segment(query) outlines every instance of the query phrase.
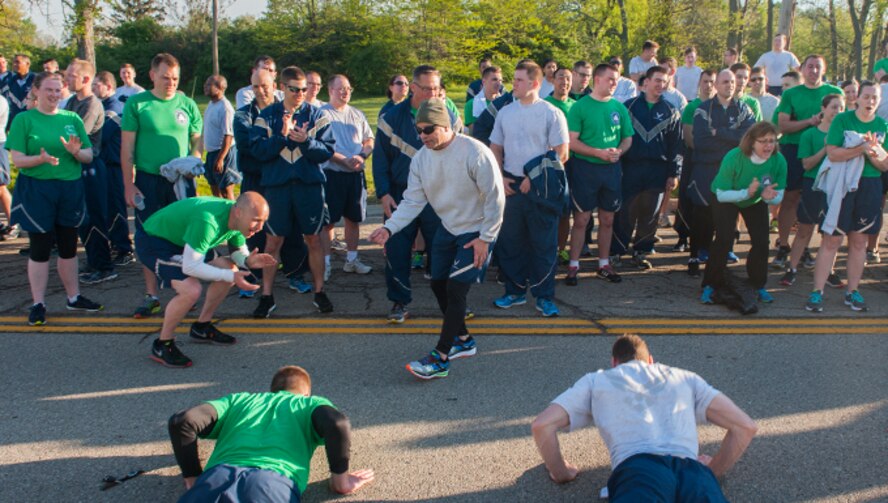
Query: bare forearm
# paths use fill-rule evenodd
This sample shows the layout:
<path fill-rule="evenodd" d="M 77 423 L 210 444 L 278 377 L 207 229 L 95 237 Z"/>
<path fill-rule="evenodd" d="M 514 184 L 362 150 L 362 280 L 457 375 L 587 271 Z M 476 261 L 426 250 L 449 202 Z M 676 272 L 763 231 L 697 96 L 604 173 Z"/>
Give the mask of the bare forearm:
<path fill-rule="evenodd" d="M 547 426 L 542 428 L 533 428 L 533 437 L 538 450 L 548 471 L 552 474 L 557 474 L 566 471 L 567 466 L 560 449 L 560 445 L 557 435 L 557 429 L 551 426 Z"/>
<path fill-rule="evenodd" d="M 729 470 L 733 467 L 745 451 L 753 438 L 753 434 L 747 431 L 746 430 L 729 430 L 725 436 L 718 451 L 709 464 L 710 468 L 717 477 L 723 476 Z"/>
<path fill-rule="evenodd" d="M 202 138 L 200 134 L 193 134 L 190 139 L 190 145 L 191 155 L 195 157 L 201 157 L 202 153 Z"/>
<path fill-rule="evenodd" d="M 792 120 L 788 114 L 780 113 L 778 116 L 778 128 L 782 134 L 789 134 L 804 130 L 813 125 L 809 119 L 803 120 Z"/>
<path fill-rule="evenodd" d="M 221 146 L 219 157 L 224 159 L 225 155 L 226 157 L 230 151 L 232 143 L 233 137 L 234 136 L 226 135 L 223 140 L 222 147 Z"/>
<path fill-rule="evenodd" d="M 867 147 L 866 143 L 859 146 L 851 148 L 847 148 L 832 146 L 827 146 L 827 154 L 830 161 L 835 162 L 845 162 L 860 156 L 863 155 Z"/>
<path fill-rule="evenodd" d="M 120 158 L 124 183 L 130 185 L 134 184 L 135 170 L 134 157 L 135 133 L 124 131 L 121 136 L 121 151 Z"/>

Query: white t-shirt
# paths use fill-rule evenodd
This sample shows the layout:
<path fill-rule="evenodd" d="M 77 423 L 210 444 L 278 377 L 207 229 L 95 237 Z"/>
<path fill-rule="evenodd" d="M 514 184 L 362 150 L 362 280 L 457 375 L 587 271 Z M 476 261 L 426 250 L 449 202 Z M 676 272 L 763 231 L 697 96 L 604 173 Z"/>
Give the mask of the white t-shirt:
<path fill-rule="evenodd" d="M 321 107 L 321 111 L 331 122 L 331 130 L 335 140 L 334 151 L 348 158 L 360 153 L 366 140 L 375 138 L 368 122 L 363 112 L 347 104 L 343 111 L 338 111 L 332 105 L 328 104 Z M 320 164 L 323 169 L 341 172 L 353 172 L 331 161 Z"/>
<path fill-rule="evenodd" d="M 613 98 L 619 102 L 624 103 L 630 99 L 636 97 L 638 94 L 638 90 L 635 82 L 630 79 L 621 76 L 618 80 L 616 89 Z"/>
<path fill-rule="evenodd" d="M 753 96 L 758 100 L 762 114 L 763 121 L 764 120 L 772 123 L 774 112 L 779 104 L 780 100 L 779 98 L 766 92 L 761 96 Z"/>
<path fill-rule="evenodd" d="M 792 52 L 786 51 L 779 52 L 769 51 L 760 56 L 754 66 L 759 67 L 764 67 L 768 84 L 772 86 L 780 85 L 783 74 L 800 66 L 800 62 Z"/>
<path fill-rule="evenodd" d="M 697 97 L 699 80 L 703 70 L 699 67 L 695 66 L 688 68 L 685 64 L 676 69 L 675 80 L 675 86 L 685 97 L 689 102 Z"/>
<path fill-rule="evenodd" d="M 880 102 L 876 112 L 876 115 L 888 121 L 888 99 L 884 98 Z M 882 96 L 884 97 L 888 96 L 888 88 L 888 83 L 880 85 Z"/>
<path fill-rule="evenodd" d="M 650 68 L 659 64 L 655 57 L 650 60 L 651 61 L 646 61 L 641 58 L 641 56 L 635 56 L 630 60 L 629 69 L 629 73 L 630 75 L 638 73 L 643 74 Z"/>
<path fill-rule="evenodd" d="M 255 100 L 255 95 L 250 84 L 238 90 L 235 96 L 236 100 L 234 108 L 239 109 Z M 283 101 L 284 97 L 283 91 L 279 89 L 275 89 L 274 94 L 278 101 Z"/>
<path fill-rule="evenodd" d="M 473 117 L 477 119 L 484 112 L 487 107 L 488 102 L 483 92 L 481 92 L 472 98 L 472 113 Z"/>
<path fill-rule="evenodd" d="M 9 105 L 7 100 L 4 96 L 0 95 L 0 144 L 5 143 L 7 139 L 6 126 L 8 121 L 9 115 Z"/>
<path fill-rule="evenodd" d="M 720 393 L 695 373 L 661 364 L 648 364 L 634 360 L 611 369 L 587 374 L 552 402 L 562 407 L 569 414 L 571 431 L 594 423 L 608 448 L 613 468 L 632 455 L 644 453 L 696 459 L 698 455 L 698 434 L 696 425 L 707 423 L 706 412 L 712 400 Z"/>
<path fill-rule="evenodd" d="M 491 144 L 503 145 L 503 168 L 509 174 L 519 177 L 525 176 L 523 167 L 526 163 L 536 157 L 545 154 L 552 148 L 569 142 L 568 126 L 564 114 L 551 104 L 541 99 L 529 105 L 524 105 L 519 101 L 515 101 L 503 107 L 496 116 L 495 123 L 490 138 Z"/>
<path fill-rule="evenodd" d="M 224 96 L 221 100 L 209 103 L 204 113 L 203 131 L 203 135 L 204 148 L 206 152 L 213 152 L 221 149 L 224 141 L 224 136 L 233 136 L 233 128 L 234 110 L 231 104 Z"/>
<path fill-rule="evenodd" d="M 683 94 L 674 88 L 670 88 L 663 91 L 662 97 L 668 102 L 681 112 L 683 111 L 686 106 L 688 101 Z"/>
<path fill-rule="evenodd" d="M 541 84 L 539 91 L 539 96 L 544 99 L 550 95 L 554 90 L 554 84 L 550 83 L 546 78 L 543 78 Z"/>

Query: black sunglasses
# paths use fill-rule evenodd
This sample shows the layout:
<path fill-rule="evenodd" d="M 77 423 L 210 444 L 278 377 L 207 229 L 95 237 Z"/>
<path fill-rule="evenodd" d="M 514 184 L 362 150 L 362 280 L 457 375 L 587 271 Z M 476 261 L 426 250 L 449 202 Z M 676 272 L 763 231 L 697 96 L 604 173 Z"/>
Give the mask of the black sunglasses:
<path fill-rule="evenodd" d="M 435 125 L 432 125 L 421 128 L 421 127 L 415 127 L 417 134 L 422 134 L 429 135 L 433 133 L 434 133 L 436 127 L 439 127 Z"/>
<path fill-rule="evenodd" d="M 293 86 L 287 85 L 284 86 L 292 93 L 297 93 L 301 92 L 302 94 L 306 93 L 308 88 L 307 87 L 303 87 L 301 88 Z"/>
<path fill-rule="evenodd" d="M 393 85 L 403 86 L 407 86 L 408 84 L 408 82 L 402 81 L 397 81 L 393 82 Z"/>

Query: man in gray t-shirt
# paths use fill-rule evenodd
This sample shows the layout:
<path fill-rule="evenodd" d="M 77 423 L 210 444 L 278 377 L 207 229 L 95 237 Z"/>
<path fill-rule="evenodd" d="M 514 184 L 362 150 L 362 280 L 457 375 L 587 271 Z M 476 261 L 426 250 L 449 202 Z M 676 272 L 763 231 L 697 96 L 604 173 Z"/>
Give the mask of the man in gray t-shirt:
<path fill-rule="evenodd" d="M 757 425 L 739 407 L 695 373 L 661 364 L 655 364 L 646 343 L 636 335 L 623 335 L 614 343 L 612 351 L 612 369 L 587 374 L 554 400 L 532 423 L 533 436 L 551 478 L 557 483 L 569 482 L 577 476 L 578 470 L 563 458 L 557 439 L 557 429 L 569 427 L 571 431 L 595 423 L 609 451 L 613 470 L 608 482 L 610 500 L 631 501 L 726 501 L 716 479 L 730 469 L 742 455 L 756 433 Z M 714 456 L 700 455 L 696 425 L 708 421 L 729 431 Z"/>
<path fill-rule="evenodd" d="M 353 90 L 348 78 L 343 75 L 332 75 L 327 82 L 331 101 L 320 108 L 328 121 L 335 140 L 333 157 L 322 165 L 326 179 L 325 186 L 325 198 L 330 217 L 330 223 L 320 235 L 325 254 L 325 282 L 329 279 L 331 271 L 331 247 L 334 225 L 344 217 L 344 232 L 347 254 L 343 270 L 348 273 L 367 274 L 373 269 L 358 259 L 359 224 L 366 217 L 366 184 L 364 170 L 366 160 L 373 151 L 374 137 L 364 113 L 348 104 Z"/>
<path fill-rule="evenodd" d="M 505 282 L 505 295 L 493 301 L 496 306 L 505 309 L 525 303 L 528 286 L 536 300 L 536 308 L 546 317 L 557 316 L 559 312 L 553 301 L 557 250 L 557 232 L 560 213 L 539 206 L 531 197 L 531 178 L 525 174 L 525 165 L 552 150 L 556 151 L 562 163 L 567 161 L 569 153 L 569 136 L 566 118 L 560 110 L 539 97 L 539 89 L 542 79 L 542 70 L 534 63 L 520 63 L 515 70 L 512 95 L 515 101 L 501 109 L 497 115 L 490 139 L 490 147 L 504 173 L 504 189 L 507 196 L 502 228 L 496 251 Z"/>
<path fill-rule="evenodd" d="M 210 75 L 204 85 L 204 92 L 211 100 L 204 113 L 203 128 L 204 149 L 206 153 L 205 176 L 214 196 L 221 197 L 231 200 L 235 200 L 234 187 L 242 181 L 242 176 L 237 168 L 233 148 L 233 131 L 234 109 L 225 96 L 228 84 L 226 78 L 220 75 Z"/>

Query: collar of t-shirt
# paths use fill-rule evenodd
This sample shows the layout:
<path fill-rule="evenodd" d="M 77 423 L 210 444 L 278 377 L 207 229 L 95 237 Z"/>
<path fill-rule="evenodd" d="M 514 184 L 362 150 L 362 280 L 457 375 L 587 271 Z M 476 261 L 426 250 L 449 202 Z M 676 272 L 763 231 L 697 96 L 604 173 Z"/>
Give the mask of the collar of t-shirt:
<path fill-rule="evenodd" d="M 750 161 L 754 164 L 759 165 L 763 164 L 768 160 L 767 158 L 763 158 L 754 153 L 750 156 Z"/>

